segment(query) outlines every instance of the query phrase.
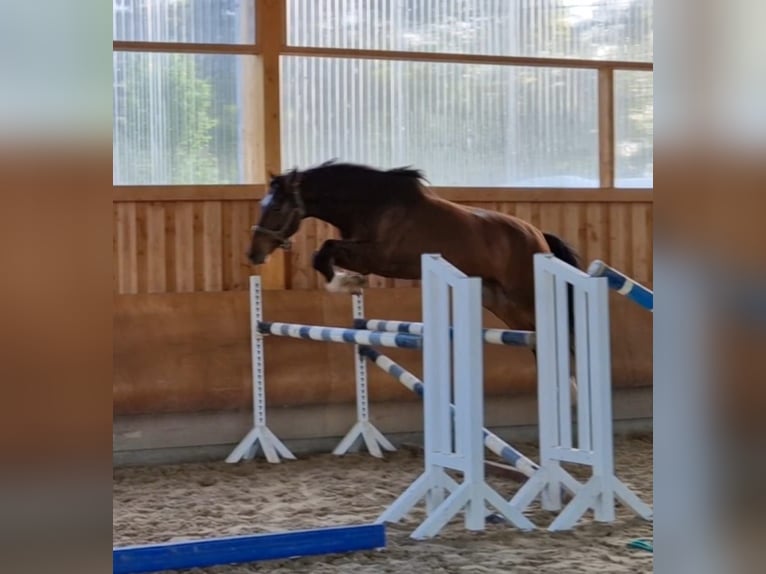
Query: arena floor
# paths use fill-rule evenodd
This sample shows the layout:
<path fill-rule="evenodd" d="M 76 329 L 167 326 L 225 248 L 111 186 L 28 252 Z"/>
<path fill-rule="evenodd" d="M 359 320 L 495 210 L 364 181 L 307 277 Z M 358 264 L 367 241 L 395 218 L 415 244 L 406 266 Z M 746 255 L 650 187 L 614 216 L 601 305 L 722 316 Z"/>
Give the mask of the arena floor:
<path fill-rule="evenodd" d="M 177 540 L 372 522 L 423 470 L 422 456 L 417 449 L 401 449 L 380 461 L 362 453 L 339 458 L 327 453 L 273 466 L 260 459 L 236 465 L 218 463 L 116 468 L 114 475 L 113 508 L 113 537 L 115 546 Z M 574 531 L 554 534 L 542 531 L 525 534 L 507 525 L 489 525 L 484 533 L 465 532 L 459 519 L 449 524 L 439 537 L 422 543 L 408 538 L 422 515 L 414 513 L 400 524 L 388 526 L 388 548 L 375 551 L 199 569 L 194 573 L 222 574 L 266 573 L 359 574 L 398 573 L 402 574 L 471 573 L 561 573 L 574 574 L 649 573 L 653 570 L 652 553 L 626 547 L 633 538 L 652 538 L 652 525 L 618 507 L 618 521 L 610 526 L 591 522 L 589 514 Z M 650 436 L 615 439 L 617 475 L 651 505 L 652 501 L 652 444 Z M 519 486 L 517 475 L 488 466 L 488 482 L 509 499 Z M 535 506 L 528 516 L 538 525 L 547 525 L 553 516 Z M 536 447 L 518 443 L 519 450 L 536 460 Z"/>

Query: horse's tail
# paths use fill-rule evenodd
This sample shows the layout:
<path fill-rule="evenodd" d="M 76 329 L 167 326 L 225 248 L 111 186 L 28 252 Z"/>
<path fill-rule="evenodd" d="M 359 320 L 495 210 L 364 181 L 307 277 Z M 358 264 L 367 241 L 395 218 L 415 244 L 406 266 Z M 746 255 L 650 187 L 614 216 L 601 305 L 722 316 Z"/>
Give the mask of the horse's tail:
<path fill-rule="evenodd" d="M 581 269 L 581 262 L 578 253 L 569 244 L 559 237 L 551 233 L 544 232 L 543 235 L 551 250 L 554 256 L 560 259 L 578 269 Z"/>
<path fill-rule="evenodd" d="M 581 263 L 579 255 L 573 247 L 559 237 L 553 234 L 544 232 L 543 234 L 554 256 L 578 269 L 581 269 Z M 574 327 L 574 311 L 573 290 L 571 285 L 568 285 L 568 308 L 570 336 L 573 337 Z M 573 346 L 573 341 L 570 337 L 570 348 Z"/>

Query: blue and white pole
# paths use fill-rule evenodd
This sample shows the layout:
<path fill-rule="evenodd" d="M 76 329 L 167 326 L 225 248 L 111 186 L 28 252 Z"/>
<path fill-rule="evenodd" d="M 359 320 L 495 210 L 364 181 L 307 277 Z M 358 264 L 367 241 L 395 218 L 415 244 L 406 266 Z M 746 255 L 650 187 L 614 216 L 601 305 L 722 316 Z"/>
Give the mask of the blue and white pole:
<path fill-rule="evenodd" d="M 595 277 L 606 277 L 610 288 L 650 311 L 653 312 L 653 291 L 637 282 L 600 260 L 594 260 L 589 266 L 587 271 L 590 276 Z"/>
<path fill-rule="evenodd" d="M 525 476 L 530 477 L 539 469 L 538 465 L 493 433 L 483 428 L 484 446 L 500 457 Z M 367 358 L 384 371 L 395 378 L 407 388 L 422 398 L 424 393 L 424 386 L 421 380 L 394 361 L 371 347 L 359 347 L 359 353 Z M 454 405 L 450 404 L 451 409 L 454 413 Z"/>
<path fill-rule="evenodd" d="M 422 337 L 403 333 L 393 333 L 356 329 L 316 326 L 289 323 L 260 321 L 259 326 L 260 333 L 300 339 L 320 341 L 400 348 L 417 349 L 422 348 Z"/>
<path fill-rule="evenodd" d="M 514 346 L 535 347 L 535 331 L 511 330 L 488 328 L 483 328 L 483 341 L 491 344 Z M 402 333 L 423 336 L 423 323 L 375 319 L 355 319 L 354 328 L 393 333 Z M 452 336 L 452 330 L 450 326 L 450 333 Z"/>

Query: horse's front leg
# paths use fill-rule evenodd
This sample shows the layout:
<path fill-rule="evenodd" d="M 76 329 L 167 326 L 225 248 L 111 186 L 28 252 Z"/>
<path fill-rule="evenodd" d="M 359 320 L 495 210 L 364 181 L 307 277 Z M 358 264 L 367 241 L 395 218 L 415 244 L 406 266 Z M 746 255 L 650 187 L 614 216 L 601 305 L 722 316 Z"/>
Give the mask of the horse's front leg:
<path fill-rule="evenodd" d="M 332 292 L 359 293 L 366 284 L 366 277 L 371 271 L 373 252 L 373 247 L 371 243 L 351 240 L 338 240 L 332 239 L 324 242 L 320 249 L 313 256 L 313 266 L 326 280 L 326 289 Z M 334 270 L 335 265 L 355 273 L 350 273 Z"/>

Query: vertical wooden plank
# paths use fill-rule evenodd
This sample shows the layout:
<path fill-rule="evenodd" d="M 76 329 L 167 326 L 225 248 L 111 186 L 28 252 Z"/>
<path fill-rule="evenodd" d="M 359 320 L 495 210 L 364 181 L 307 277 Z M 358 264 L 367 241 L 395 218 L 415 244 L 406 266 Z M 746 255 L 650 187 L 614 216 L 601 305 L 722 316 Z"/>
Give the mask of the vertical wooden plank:
<path fill-rule="evenodd" d="M 559 203 L 543 203 L 538 205 L 540 206 L 540 229 L 545 232 L 549 232 L 559 236 L 562 236 L 562 223 L 561 219 L 562 215 L 562 205 Z"/>
<path fill-rule="evenodd" d="M 504 214 L 512 216 L 516 216 L 516 204 L 512 202 L 498 202 L 494 204 L 493 208 L 497 211 Z"/>
<path fill-rule="evenodd" d="M 144 202 L 137 202 L 135 210 L 136 232 L 136 250 L 137 272 L 137 292 L 142 293 L 147 293 L 148 258 L 147 251 L 148 251 L 147 240 L 147 204 Z"/>
<path fill-rule="evenodd" d="M 542 226 L 541 213 L 541 203 L 530 203 L 530 217 L 529 221 L 536 227 L 541 228 Z"/>
<path fill-rule="evenodd" d="M 515 215 L 519 218 L 523 220 L 532 223 L 532 203 L 521 202 L 523 203 L 516 203 L 515 208 Z"/>
<path fill-rule="evenodd" d="M 118 204 L 112 204 L 112 218 L 113 240 L 113 266 L 113 294 L 120 294 L 120 254 L 119 235 L 118 210 Z"/>
<path fill-rule="evenodd" d="M 585 249 L 587 264 L 596 259 L 601 259 L 609 263 L 608 257 L 609 253 L 608 249 L 609 245 L 609 228 L 607 218 L 607 209 L 605 204 L 599 203 L 588 203 L 586 209 L 586 244 Z"/>
<path fill-rule="evenodd" d="M 165 229 L 165 213 L 164 204 L 157 202 L 151 202 L 146 207 L 146 219 L 147 241 L 146 245 L 147 257 L 147 293 L 162 293 L 167 291 L 165 262 L 166 256 L 165 242 L 166 238 Z"/>
<path fill-rule="evenodd" d="M 165 261 L 166 292 L 177 292 L 175 265 L 175 252 L 176 248 L 175 225 L 175 209 L 177 204 L 174 202 L 167 202 L 164 204 L 165 246 Z"/>
<path fill-rule="evenodd" d="M 650 252 L 652 237 L 652 231 L 649 225 L 649 217 L 650 205 L 638 203 L 630 206 L 631 218 L 632 239 L 630 249 L 633 255 L 633 277 L 638 281 L 644 284 L 648 283 L 650 279 L 650 271 L 651 263 Z"/>
<path fill-rule="evenodd" d="M 123 294 L 133 294 L 138 292 L 137 234 L 136 223 L 136 203 L 116 203 L 117 235 L 117 259 L 118 293 Z"/>
<path fill-rule="evenodd" d="M 579 204 L 575 204 L 578 216 L 577 240 L 578 252 L 581 258 L 583 267 L 587 268 L 587 267 L 590 262 L 588 251 L 588 239 L 589 235 L 587 211 L 588 203 L 581 203 Z"/>
<path fill-rule="evenodd" d="M 221 201 L 221 247 L 222 269 L 222 291 L 231 290 L 234 280 L 234 266 L 231 254 L 233 248 L 234 248 L 232 236 L 232 213 L 236 202 L 232 201 Z"/>
<path fill-rule="evenodd" d="M 599 170 L 600 188 L 614 188 L 615 160 L 614 101 L 614 73 L 612 69 L 603 68 L 598 70 L 598 118 L 599 140 Z"/>
<path fill-rule="evenodd" d="M 285 0 L 256 0 L 257 20 L 257 38 L 262 51 L 260 58 L 262 69 L 263 124 L 261 138 L 264 148 L 264 172 L 280 173 L 281 167 L 280 77 L 279 55 L 281 48 L 286 42 Z M 287 286 L 287 265 L 284 250 L 277 250 L 270 258 L 268 263 L 259 268 L 264 289 L 281 289 Z"/>
<path fill-rule="evenodd" d="M 194 291 L 205 291 L 204 254 L 203 246 L 204 240 L 204 202 L 196 201 L 192 202 L 193 218 L 193 246 L 192 250 L 194 263 L 193 267 L 194 287 Z"/>
<path fill-rule="evenodd" d="M 632 255 L 631 242 L 632 236 L 631 229 L 630 204 L 618 203 L 609 205 L 609 264 L 632 277 L 634 273 L 632 266 Z"/>
<path fill-rule="evenodd" d="M 561 218 L 560 237 L 569 244 L 582 256 L 584 243 L 581 240 L 580 231 L 582 224 L 580 204 L 576 203 L 567 203 L 561 205 Z M 585 261 L 581 261 L 584 267 L 586 265 Z"/>
<path fill-rule="evenodd" d="M 175 205 L 175 280 L 177 292 L 191 292 L 195 290 L 195 253 L 194 230 L 194 202 L 180 202 Z"/>
<path fill-rule="evenodd" d="M 246 201 L 231 202 L 230 226 L 231 230 L 231 243 L 229 247 L 227 256 L 230 260 L 231 272 L 231 283 L 229 289 L 234 290 L 243 290 L 247 289 L 250 274 L 254 271 L 246 256 L 250 241 L 250 233 L 251 223 L 249 217 L 250 202 Z"/>
<path fill-rule="evenodd" d="M 203 240 L 202 244 L 203 258 L 203 287 L 205 291 L 221 291 L 223 287 L 222 226 L 222 206 L 220 201 L 205 201 L 203 205 Z"/>
<path fill-rule="evenodd" d="M 647 286 L 653 289 L 653 235 L 653 212 L 654 214 L 653 204 L 647 204 L 646 222 L 648 243 L 647 254 L 648 263 L 647 276 Z"/>

